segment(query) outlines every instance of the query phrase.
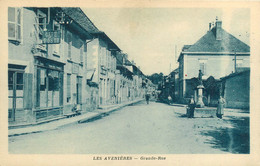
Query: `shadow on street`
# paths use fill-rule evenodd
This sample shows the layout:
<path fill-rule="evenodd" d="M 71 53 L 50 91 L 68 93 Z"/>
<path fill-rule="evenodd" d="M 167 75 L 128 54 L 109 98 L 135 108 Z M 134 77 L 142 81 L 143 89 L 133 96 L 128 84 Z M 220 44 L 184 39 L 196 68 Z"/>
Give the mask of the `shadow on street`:
<path fill-rule="evenodd" d="M 249 117 L 243 117 L 239 118 L 235 117 L 229 117 L 232 119 L 226 120 L 224 121 L 228 121 L 232 126 L 232 128 L 222 128 L 211 131 L 204 131 L 200 134 L 207 136 L 213 137 L 213 141 L 211 140 L 207 142 L 205 142 L 211 144 L 213 148 L 221 149 L 221 150 L 233 153 L 248 154 L 250 153 L 250 141 L 249 132 L 250 134 L 249 125 Z"/>

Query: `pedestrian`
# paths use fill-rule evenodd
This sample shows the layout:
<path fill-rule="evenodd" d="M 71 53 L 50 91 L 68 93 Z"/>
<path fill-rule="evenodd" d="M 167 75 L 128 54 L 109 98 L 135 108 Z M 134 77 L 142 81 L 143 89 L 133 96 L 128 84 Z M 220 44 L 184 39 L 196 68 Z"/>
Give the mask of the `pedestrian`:
<path fill-rule="evenodd" d="M 146 99 L 146 103 L 149 104 L 150 95 L 148 91 L 149 90 L 146 90 L 145 99 Z"/>
<path fill-rule="evenodd" d="M 218 118 L 222 119 L 223 114 L 224 116 L 224 110 L 225 100 L 221 95 L 218 101 L 218 105 L 216 113 L 216 115 Z"/>
<path fill-rule="evenodd" d="M 189 101 L 187 111 L 187 117 L 190 118 L 194 118 L 194 112 L 196 105 L 194 99 L 194 98 L 192 95 L 191 98 Z"/>
<path fill-rule="evenodd" d="M 168 104 L 171 104 L 172 100 L 171 96 L 169 94 L 168 99 Z"/>

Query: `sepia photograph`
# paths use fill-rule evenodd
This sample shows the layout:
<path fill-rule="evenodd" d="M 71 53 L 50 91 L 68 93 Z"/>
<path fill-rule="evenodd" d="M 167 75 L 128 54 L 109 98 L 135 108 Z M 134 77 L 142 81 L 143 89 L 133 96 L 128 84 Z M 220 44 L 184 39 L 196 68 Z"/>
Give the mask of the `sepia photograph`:
<path fill-rule="evenodd" d="M 39 5 L 32 6 L 20 3 L 20 5 L 9 5 L 5 6 L 6 18 L 3 24 L 6 28 L 6 70 L 0 72 L 6 75 L 6 85 L 1 87 L 8 96 L 4 95 L 6 108 L 0 112 L 5 112 L 7 139 L 7 155 L 58 155 L 91 155 L 90 161 L 121 160 L 128 161 L 157 161 L 166 162 L 173 155 L 190 155 L 194 154 L 209 155 L 253 155 L 252 138 L 252 113 L 257 111 L 252 103 L 252 96 L 258 91 L 253 79 L 260 79 L 251 75 L 257 65 L 252 56 L 256 34 L 251 7 L 216 7 L 212 5 L 208 7 L 165 7 L 157 6 L 147 7 L 136 6 L 102 7 L 83 5 L 53 5 L 49 6 Z M 258 165 L 260 160 L 255 161 L 252 165 Z M 254 123 L 253 132 L 259 124 Z"/>

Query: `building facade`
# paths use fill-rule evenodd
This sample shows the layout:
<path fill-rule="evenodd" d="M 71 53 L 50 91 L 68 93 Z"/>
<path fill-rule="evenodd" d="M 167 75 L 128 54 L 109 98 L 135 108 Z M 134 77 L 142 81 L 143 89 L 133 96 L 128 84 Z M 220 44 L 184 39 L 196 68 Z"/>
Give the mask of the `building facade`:
<path fill-rule="evenodd" d="M 249 109 L 250 105 L 250 70 L 244 70 L 246 71 L 242 71 L 231 74 L 225 77 L 221 78 L 222 88 L 222 92 L 226 102 L 225 106 L 228 108 L 232 108 Z"/>
<path fill-rule="evenodd" d="M 202 78 L 205 82 L 209 77 L 214 77 L 215 80 L 219 80 L 220 78 L 228 75 L 235 72 L 240 68 L 246 68 L 250 67 L 250 47 L 224 30 L 222 27 L 222 21 L 216 20 L 215 26 L 211 27 L 208 32 L 193 45 L 185 45 L 183 48 L 178 60 L 179 64 L 179 86 L 178 94 L 180 99 L 184 102 L 194 94 L 194 88 L 192 79 L 198 78 L 199 70 L 201 70 L 203 74 Z"/>
<path fill-rule="evenodd" d="M 67 16 L 71 13 L 77 14 L 83 12 L 78 8 L 14 8 L 10 7 L 8 10 L 8 48 L 9 52 L 8 59 L 8 66 L 9 114 L 9 124 L 34 123 L 38 123 L 50 119 L 59 117 L 72 112 L 74 106 L 83 111 L 86 107 L 85 97 L 83 92 L 86 82 L 85 76 L 86 40 L 92 38 L 88 32 L 86 26 L 82 25 L 82 20 L 73 19 L 73 15 Z"/>
<path fill-rule="evenodd" d="M 80 8 L 63 8 L 59 7 L 47 8 L 25 7 L 18 8 L 8 7 L 8 118 L 10 126 L 20 125 L 35 124 L 63 117 L 95 110 L 99 107 L 121 103 L 136 100 L 140 94 L 140 86 L 141 78 L 139 73 L 134 77 L 133 71 L 128 70 L 124 63 L 119 67 L 118 56 L 121 50 L 104 32 L 99 31 L 91 21 Z M 124 62 L 128 62 L 127 57 L 124 57 Z"/>

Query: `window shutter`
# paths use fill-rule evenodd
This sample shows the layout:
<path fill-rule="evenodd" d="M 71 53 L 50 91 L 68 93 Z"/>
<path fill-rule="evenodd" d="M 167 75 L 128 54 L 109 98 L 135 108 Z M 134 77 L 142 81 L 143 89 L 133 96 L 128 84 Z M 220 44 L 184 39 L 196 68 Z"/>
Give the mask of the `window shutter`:
<path fill-rule="evenodd" d="M 82 78 L 79 78 L 79 103 L 82 104 Z"/>
<path fill-rule="evenodd" d="M 70 98 L 71 96 L 71 76 L 69 73 L 67 76 L 67 98 Z"/>
<path fill-rule="evenodd" d="M 63 73 L 61 72 L 59 72 L 59 89 L 60 97 L 59 95 L 60 99 L 59 97 L 60 101 L 59 102 L 61 103 L 59 103 L 61 107 L 63 104 Z"/>
<path fill-rule="evenodd" d="M 32 109 L 32 84 L 33 75 L 29 73 L 24 73 L 24 108 L 27 109 Z"/>

